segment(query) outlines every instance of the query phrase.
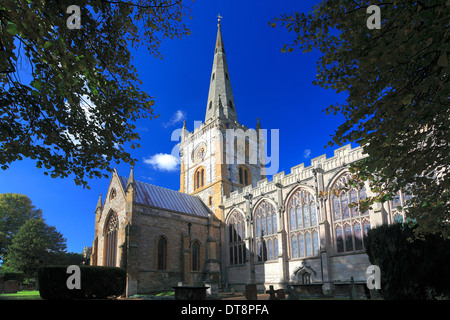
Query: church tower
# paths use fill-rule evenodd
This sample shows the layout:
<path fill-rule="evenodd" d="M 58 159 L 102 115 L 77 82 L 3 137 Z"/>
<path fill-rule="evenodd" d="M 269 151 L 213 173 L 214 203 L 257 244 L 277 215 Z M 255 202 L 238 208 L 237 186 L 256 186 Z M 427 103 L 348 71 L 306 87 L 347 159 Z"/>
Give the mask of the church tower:
<path fill-rule="evenodd" d="M 203 201 L 215 214 L 219 219 L 224 220 L 223 213 L 220 207 L 225 197 L 229 197 L 231 192 L 240 191 L 246 186 L 251 185 L 256 186 L 257 181 L 264 178 L 264 169 L 259 155 L 263 149 L 258 147 L 260 142 L 257 132 L 260 130 L 250 129 L 238 122 L 235 101 L 233 95 L 221 27 L 220 15 L 219 15 L 216 41 L 215 45 L 214 56 L 204 122 L 192 132 L 188 131 L 184 122 L 179 145 L 181 169 L 180 176 L 180 191 L 200 197 Z M 261 129 L 259 118 L 255 129 Z"/>

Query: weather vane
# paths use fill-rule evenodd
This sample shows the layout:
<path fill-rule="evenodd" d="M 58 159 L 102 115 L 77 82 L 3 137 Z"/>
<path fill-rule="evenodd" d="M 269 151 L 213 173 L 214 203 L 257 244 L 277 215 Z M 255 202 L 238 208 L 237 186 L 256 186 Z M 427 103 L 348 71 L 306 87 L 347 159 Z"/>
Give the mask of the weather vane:
<path fill-rule="evenodd" d="M 222 18 L 223 18 L 220 14 L 220 12 L 217 16 L 218 20 L 219 25 Z"/>

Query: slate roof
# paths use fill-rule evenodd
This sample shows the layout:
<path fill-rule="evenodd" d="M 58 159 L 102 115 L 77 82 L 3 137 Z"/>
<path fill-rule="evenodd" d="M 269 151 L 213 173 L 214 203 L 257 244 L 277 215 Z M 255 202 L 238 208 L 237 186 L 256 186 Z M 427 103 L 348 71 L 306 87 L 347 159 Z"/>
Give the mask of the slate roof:
<path fill-rule="evenodd" d="M 206 217 L 212 213 L 206 205 L 198 197 L 176 191 L 153 185 L 135 180 L 136 192 L 136 203 L 142 204 L 191 215 Z M 126 190 L 127 182 L 127 177 L 118 176 L 125 191 Z"/>

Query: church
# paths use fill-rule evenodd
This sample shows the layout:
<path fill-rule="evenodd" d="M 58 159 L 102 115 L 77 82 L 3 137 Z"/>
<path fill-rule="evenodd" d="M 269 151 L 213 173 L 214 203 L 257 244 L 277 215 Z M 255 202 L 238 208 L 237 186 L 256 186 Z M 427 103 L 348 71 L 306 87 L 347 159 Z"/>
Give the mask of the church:
<path fill-rule="evenodd" d="M 370 263 L 365 252 L 364 235 L 372 226 L 404 220 L 403 213 L 395 210 L 407 200 L 401 192 L 394 200 L 380 204 L 365 212 L 352 205 L 370 194 L 368 186 L 338 194 L 332 191 L 344 185 L 349 176 L 348 165 L 365 157 L 362 147 L 352 148 L 348 145 L 335 150 L 333 157 L 328 158 L 324 155 L 311 159 L 311 166 L 305 167 L 303 163 L 293 167 L 289 173 L 282 172 L 268 174 L 265 150 L 266 137 L 258 119 L 255 130 L 239 123 L 237 105 L 234 100 L 219 19 L 209 91 L 203 123 L 191 133 L 183 126 L 179 145 L 180 153 L 180 190 L 176 191 L 134 180 L 133 167 L 125 177 L 114 171 L 104 200 L 100 195 L 95 212 L 95 233 L 90 261 L 91 265 L 124 267 L 127 271 L 126 296 L 169 290 L 181 283 L 192 286 L 208 286 L 221 290 L 243 291 L 251 284 L 260 292 L 268 289 L 272 285 L 275 289 L 295 286 L 307 294 L 337 295 L 350 285 L 358 287 L 361 295 L 367 278 L 366 271 Z M 273 175 L 270 182 L 265 175 Z"/>

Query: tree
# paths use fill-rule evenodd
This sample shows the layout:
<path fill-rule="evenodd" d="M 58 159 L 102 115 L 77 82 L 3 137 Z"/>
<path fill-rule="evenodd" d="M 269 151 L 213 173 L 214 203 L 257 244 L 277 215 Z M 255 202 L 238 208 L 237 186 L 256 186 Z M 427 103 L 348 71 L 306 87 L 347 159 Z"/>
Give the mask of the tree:
<path fill-rule="evenodd" d="M 49 226 L 45 223 L 43 219 L 29 219 L 19 230 L 13 239 L 12 244 L 8 247 L 7 254 L 6 265 L 8 269 L 24 272 L 26 278 L 33 278 L 39 266 L 52 264 L 59 259 L 65 252 L 66 248 L 66 244 L 62 234 L 57 231 L 55 227 Z"/>
<path fill-rule="evenodd" d="M 346 103 L 330 105 L 325 111 L 332 114 L 342 113 L 346 120 L 337 129 L 329 145 L 353 142 L 361 145 L 368 158 L 349 167 L 355 176 L 352 185 L 368 181 L 372 190 L 376 192 L 377 196 L 367 197 L 363 205 L 370 206 L 375 202 L 382 202 L 393 198 L 400 189 L 413 196 L 405 210 L 408 220 L 419 225 L 414 230 L 417 235 L 423 232 L 441 232 L 444 237 L 449 237 L 450 209 L 449 184 L 449 164 L 450 145 L 448 141 L 450 124 L 449 83 L 450 66 L 449 62 L 450 36 L 448 25 L 450 14 L 450 1 L 431 0 L 413 1 L 354 1 L 328 0 L 316 5 L 308 14 L 297 12 L 286 14 L 268 23 L 274 27 L 278 24 L 295 33 L 296 37 L 292 43 L 283 47 L 282 51 L 292 52 L 296 49 L 301 49 L 305 52 L 311 51 L 314 46 L 322 54 L 317 64 L 318 73 L 314 84 L 340 92 L 347 92 Z M 372 21 L 374 12 L 366 10 L 371 5 L 377 5 L 380 10 L 380 29 L 369 29 L 367 20 Z"/>
<path fill-rule="evenodd" d="M 23 224 L 28 220 L 42 218 L 42 210 L 38 209 L 33 205 L 31 200 L 25 195 L 8 193 L 0 194 L 0 260 L 4 260 L 7 247 L 11 244 L 13 238 Z"/>
<path fill-rule="evenodd" d="M 191 33 L 181 20 L 191 12 L 180 0 L 131 0 L 127 1 L 95 0 L 84 1 L 52 0 L 41 1 L 21 0 L 5 0 L 0 3 L 0 116 L 0 167 L 5 170 L 14 161 L 26 158 L 34 159 L 38 168 L 46 168 L 43 174 L 62 178 L 74 174 L 75 184 L 87 186 L 86 178 L 108 176 L 105 171 L 112 172 L 111 163 L 128 162 L 132 164 L 136 161 L 123 147 L 129 142 L 131 149 L 138 147 L 139 135 L 133 122 L 140 118 L 152 118 L 157 117 L 152 108 L 155 100 L 139 87 L 141 83 L 136 69 L 131 63 L 132 58 L 128 45 L 135 49 L 144 44 L 151 55 L 162 58 L 159 47 L 163 38 L 180 38 Z M 68 7 L 77 4 L 80 12 L 79 16 L 71 9 L 67 12 Z M 77 20 L 80 24 L 80 29 L 75 28 Z"/>

